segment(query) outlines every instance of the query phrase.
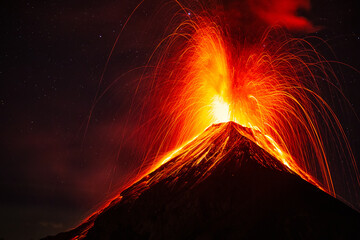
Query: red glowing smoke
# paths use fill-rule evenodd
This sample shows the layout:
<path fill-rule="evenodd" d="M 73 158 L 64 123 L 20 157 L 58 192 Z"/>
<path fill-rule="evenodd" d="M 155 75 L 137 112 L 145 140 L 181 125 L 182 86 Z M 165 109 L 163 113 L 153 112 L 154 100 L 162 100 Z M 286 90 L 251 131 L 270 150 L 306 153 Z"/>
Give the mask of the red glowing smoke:
<path fill-rule="evenodd" d="M 260 18 L 264 21 L 271 26 L 279 25 L 285 27 L 290 30 L 295 31 L 314 32 L 317 28 L 313 26 L 311 22 L 307 19 L 297 14 L 299 10 L 309 11 L 311 8 L 310 0 L 248 0 L 248 3 L 252 11 Z"/>

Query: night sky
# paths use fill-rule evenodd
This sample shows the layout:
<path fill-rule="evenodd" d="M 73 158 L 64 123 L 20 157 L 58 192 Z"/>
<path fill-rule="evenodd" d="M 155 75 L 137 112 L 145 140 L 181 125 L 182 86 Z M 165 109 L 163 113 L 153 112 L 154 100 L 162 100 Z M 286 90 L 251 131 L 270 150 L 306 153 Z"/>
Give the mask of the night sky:
<path fill-rule="evenodd" d="M 146 150 L 136 141 L 120 142 L 122 137 L 137 128 L 129 123 L 124 127 L 132 93 L 136 85 L 134 80 L 140 77 L 141 71 L 132 70 L 145 65 L 156 43 L 162 39 L 167 20 L 176 9 L 172 3 L 170 10 L 166 8 L 168 1 L 146 1 L 133 16 L 122 33 L 100 87 L 99 81 L 110 51 L 123 25 L 139 1 L 130 0 L 78 1 L 12 1 L 1 8 L 2 34 L 0 80 L 0 160 L 0 239 L 35 239 L 66 230 L 76 225 L 121 184 L 127 181 L 127 176 L 139 166 L 140 155 Z M 297 13 L 307 17 L 319 29 L 309 35 L 321 37 L 332 47 L 333 53 L 323 45 L 315 46 L 326 58 L 348 64 L 360 71 L 360 34 L 358 10 L 355 1 L 341 0 L 313 1 L 310 12 L 301 11 Z M 345 94 L 360 117 L 359 97 L 360 74 L 351 68 L 335 63 L 334 68 Z M 350 140 L 356 159 L 360 159 L 360 133 L 359 122 L 349 108 L 335 101 L 334 107 Z M 110 89 L 95 105 L 91 121 L 87 124 L 89 113 L 98 90 L 102 90 Z"/>

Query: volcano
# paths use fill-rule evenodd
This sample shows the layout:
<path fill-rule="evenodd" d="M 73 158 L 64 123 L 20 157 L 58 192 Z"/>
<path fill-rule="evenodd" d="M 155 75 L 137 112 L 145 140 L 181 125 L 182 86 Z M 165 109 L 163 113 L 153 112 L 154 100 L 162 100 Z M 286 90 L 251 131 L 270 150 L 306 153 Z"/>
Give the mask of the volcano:
<path fill-rule="evenodd" d="M 214 124 L 183 147 L 169 156 L 163 164 L 127 188 L 104 209 L 96 213 L 76 229 L 44 239 L 208 239 L 250 239 L 265 238 L 296 239 L 360 239 L 360 214 L 347 205 L 304 180 L 293 172 L 284 164 L 257 145 L 252 139 L 254 132 L 233 122 Z"/>

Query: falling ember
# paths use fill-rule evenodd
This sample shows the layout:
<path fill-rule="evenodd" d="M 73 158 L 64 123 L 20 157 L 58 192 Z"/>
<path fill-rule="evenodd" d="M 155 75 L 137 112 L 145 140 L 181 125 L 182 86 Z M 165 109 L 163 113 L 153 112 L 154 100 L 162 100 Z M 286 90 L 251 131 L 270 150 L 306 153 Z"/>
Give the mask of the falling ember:
<path fill-rule="evenodd" d="M 344 131 L 334 112 L 321 95 L 322 85 L 331 86 L 332 69 L 329 63 L 306 40 L 290 38 L 281 30 L 270 29 L 264 33 L 262 38 L 250 44 L 243 39 L 234 38 L 226 29 L 225 24 L 217 18 L 205 13 L 198 15 L 182 7 L 185 20 L 175 24 L 171 22 L 169 25 L 176 25 L 175 29 L 159 43 L 149 60 L 148 67 L 152 70 L 149 78 L 143 76 L 140 80 L 134 98 L 142 95 L 138 93 L 147 86 L 144 103 L 140 108 L 139 131 L 143 131 L 149 140 L 141 139 L 141 143 L 149 150 L 144 157 L 144 163 L 134 180 L 127 187 L 171 160 L 180 159 L 185 149 L 198 154 L 204 154 L 207 148 L 205 145 L 212 142 L 211 136 L 203 136 L 210 125 L 226 122 L 236 122 L 241 128 L 235 126 L 240 133 L 263 149 L 284 165 L 286 169 L 335 197 L 351 196 L 351 200 L 343 199 L 356 208 L 360 207 L 354 199 L 358 198 L 360 184 L 358 170 Z M 346 164 L 330 161 L 327 153 L 329 149 L 334 151 Z M 188 143 L 193 141 L 200 142 L 199 135 L 206 140 L 199 145 L 204 149 L 191 149 Z M 346 178 L 346 190 L 338 190 L 336 186 L 341 185 L 342 178 Z M 122 200 L 118 195 L 107 203 Z M 222 159 L 214 157 L 212 165 L 218 163 Z M 180 160 L 178 164 L 186 164 Z"/>
<path fill-rule="evenodd" d="M 247 44 L 233 38 L 222 29 L 220 20 L 207 16 L 186 15 L 186 20 L 180 23 L 176 29 L 158 45 L 156 53 L 160 54 L 151 82 L 151 88 L 144 109 L 152 109 L 144 114 L 144 119 L 154 119 L 148 122 L 151 136 L 155 136 L 150 145 L 147 160 L 151 155 L 155 162 L 150 169 L 152 170 L 167 161 L 160 157 L 165 152 L 175 149 L 179 150 L 188 141 L 201 133 L 212 124 L 233 121 L 253 131 L 251 139 L 298 175 L 332 195 L 337 195 L 331 171 L 337 171 L 337 165 L 329 161 L 325 149 L 334 148 L 345 159 L 351 163 L 350 171 L 355 182 L 359 183 L 356 164 L 342 127 L 334 112 L 322 97 L 320 90 L 324 83 L 330 85 L 331 67 L 319 53 L 306 40 L 289 38 L 281 30 L 271 29 L 264 33 L 263 37 L 255 43 Z M 175 156 L 176 152 L 169 154 Z"/>

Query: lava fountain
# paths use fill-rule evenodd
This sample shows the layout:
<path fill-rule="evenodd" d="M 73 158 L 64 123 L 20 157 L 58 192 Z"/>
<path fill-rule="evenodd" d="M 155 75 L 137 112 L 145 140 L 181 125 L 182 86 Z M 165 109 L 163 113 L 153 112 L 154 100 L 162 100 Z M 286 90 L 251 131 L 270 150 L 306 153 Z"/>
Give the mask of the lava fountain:
<path fill-rule="evenodd" d="M 172 19 L 168 26 L 175 26 L 167 36 L 156 46 L 138 83 L 133 99 L 143 98 L 143 104 L 139 107 L 134 103 L 131 107 L 129 116 L 135 112 L 138 119 L 139 132 L 144 132 L 141 142 L 147 150 L 143 163 L 134 179 L 102 207 L 85 221 L 81 233 L 77 238 L 84 238 L 99 214 L 122 199 L 121 191 L 132 187 L 136 189 L 144 183 L 155 182 L 159 179 L 165 179 L 164 175 L 176 175 L 177 171 L 188 165 L 186 159 L 206 159 L 207 150 L 214 141 L 213 136 L 221 134 L 221 130 L 207 130 L 211 125 L 227 122 L 236 122 L 227 124 L 271 155 L 276 160 L 265 163 L 276 169 L 293 173 L 331 195 L 341 199 L 359 211 L 359 178 L 358 169 L 348 141 L 338 118 L 321 93 L 324 86 L 338 92 L 338 95 L 343 96 L 337 85 L 335 76 L 330 64 L 306 39 L 292 38 L 284 29 L 271 27 L 266 30 L 258 40 L 246 42 L 246 36 L 239 38 L 233 35 L 222 18 L 213 15 L 204 10 L 197 14 L 186 8 L 176 0 L 180 10 Z M 202 170 L 204 176 L 222 161 L 222 153 L 212 154 L 210 167 Z M 165 164 L 171 160 L 170 168 Z M 222 149 L 222 145 L 214 148 Z M 190 164 L 195 166 L 198 162 Z"/>
<path fill-rule="evenodd" d="M 133 99 L 141 97 L 144 103 L 138 108 L 133 104 L 129 115 L 135 112 L 140 126 L 137 132 L 144 132 L 146 136 L 141 142 L 148 150 L 144 157 L 144 161 L 133 181 L 122 189 L 129 187 L 180 154 L 186 145 L 205 133 L 205 129 L 214 124 L 232 121 L 247 129 L 241 133 L 275 158 L 292 172 L 331 195 L 340 198 L 356 209 L 360 209 L 358 198 L 360 184 L 358 170 L 350 146 L 340 122 L 332 108 L 322 96 L 324 86 L 343 95 L 332 79 L 336 79 L 330 64 L 306 39 L 292 38 L 282 28 L 269 28 L 256 41 L 246 42 L 246 35 L 241 38 L 234 37 L 221 17 L 217 17 L 205 11 L 197 14 L 175 1 L 181 9 L 168 25 L 176 27 L 155 47 L 143 75 L 140 79 Z M 91 216 L 87 221 L 95 218 L 109 203 L 121 201 L 121 193 L 108 201 L 105 206 Z M 217 163 L 222 159 L 217 159 L 213 161 Z M 139 92 L 146 92 L 145 96 Z"/>
<path fill-rule="evenodd" d="M 268 29 L 257 42 L 249 44 L 242 40 L 233 38 L 222 25 L 221 20 L 208 14 L 197 15 L 182 7 L 183 15 L 187 17 L 166 37 L 159 44 L 149 62 L 156 62 L 154 71 L 150 80 L 150 90 L 143 107 L 143 119 L 147 119 L 148 132 L 152 139 L 146 159 L 155 159 L 151 167 L 146 172 L 152 171 L 169 159 L 187 143 L 213 124 L 223 122 L 233 121 L 253 131 L 252 140 L 305 180 L 334 196 L 338 195 L 333 176 L 334 171 L 343 176 L 350 174 L 348 184 L 358 190 L 359 178 L 356 163 L 346 136 L 338 118 L 330 106 L 322 96 L 321 89 L 324 85 L 333 87 L 338 91 L 331 79 L 334 75 L 330 64 L 312 46 L 306 39 L 290 38 L 284 30 L 274 28 Z M 331 148 L 348 166 L 339 167 L 339 163 L 330 162 L 327 152 Z M 165 152 L 170 152 L 163 157 Z"/>

